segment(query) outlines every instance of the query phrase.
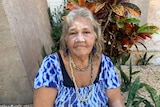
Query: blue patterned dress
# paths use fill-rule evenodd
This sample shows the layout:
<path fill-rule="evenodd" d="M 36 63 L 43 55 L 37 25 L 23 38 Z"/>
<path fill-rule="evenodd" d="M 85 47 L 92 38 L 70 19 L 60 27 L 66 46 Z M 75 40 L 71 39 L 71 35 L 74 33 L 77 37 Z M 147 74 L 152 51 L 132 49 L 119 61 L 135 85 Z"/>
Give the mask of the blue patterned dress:
<path fill-rule="evenodd" d="M 108 98 L 106 95 L 105 90 L 108 89 L 116 88 L 120 86 L 120 83 L 117 75 L 114 69 L 114 67 L 111 61 L 108 57 L 103 54 L 102 53 L 102 58 L 101 63 L 99 68 L 99 72 L 96 79 L 95 80 L 93 85 L 92 94 L 89 100 L 85 102 L 80 101 L 76 93 L 73 82 L 69 77 L 64 66 L 62 59 L 57 57 L 55 54 L 48 55 L 50 56 L 45 57 L 37 74 L 34 81 L 34 88 L 37 89 L 43 86 L 46 87 L 50 87 L 57 88 L 58 91 L 56 99 L 54 104 L 54 107 L 108 107 Z M 87 87 L 82 87 L 78 88 L 78 90 L 82 97 L 85 98 L 87 97 L 90 90 L 90 86 L 85 86 Z"/>

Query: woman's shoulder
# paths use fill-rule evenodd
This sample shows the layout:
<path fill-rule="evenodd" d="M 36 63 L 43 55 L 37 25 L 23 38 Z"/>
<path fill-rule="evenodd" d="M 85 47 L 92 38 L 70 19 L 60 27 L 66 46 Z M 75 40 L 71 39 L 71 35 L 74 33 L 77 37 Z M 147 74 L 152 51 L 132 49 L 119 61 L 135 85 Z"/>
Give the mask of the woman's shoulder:
<path fill-rule="evenodd" d="M 43 64 L 45 64 L 50 63 L 55 64 L 59 63 L 59 60 L 56 53 L 52 53 L 48 55 L 43 58 L 42 63 Z"/>
<path fill-rule="evenodd" d="M 112 61 L 109 56 L 105 55 L 107 54 L 102 53 L 102 61 L 109 62 L 113 63 L 112 62 Z"/>
<path fill-rule="evenodd" d="M 60 68 L 59 61 L 58 57 L 56 53 L 51 53 L 53 54 L 50 54 L 44 57 L 44 58 L 40 66 L 39 71 L 43 70 L 44 69 L 43 73 L 45 70 L 45 72 L 49 72 L 50 70 L 54 71 L 52 70 L 57 71 L 58 69 L 58 72 Z"/>
<path fill-rule="evenodd" d="M 34 83 L 34 88 L 36 88 L 36 89 L 42 86 L 49 87 L 56 87 L 58 86 L 58 82 L 61 78 L 61 71 L 57 55 L 55 54 L 51 54 L 46 56 L 45 57 L 42 62 L 35 78 Z"/>
<path fill-rule="evenodd" d="M 44 57 L 44 60 L 52 60 L 53 61 L 58 60 L 57 53 L 52 53 Z"/>
<path fill-rule="evenodd" d="M 114 63 L 113 65 L 112 61 L 107 55 L 103 54 L 102 54 L 101 69 L 100 80 L 105 80 L 105 87 L 109 89 L 118 87 L 119 85 L 120 87 L 119 79 L 114 67 Z"/>
<path fill-rule="evenodd" d="M 109 72 L 111 73 L 112 71 L 114 73 L 115 72 L 114 65 L 112 61 L 107 55 L 103 54 L 102 55 L 102 59 L 101 63 L 102 71 Z"/>

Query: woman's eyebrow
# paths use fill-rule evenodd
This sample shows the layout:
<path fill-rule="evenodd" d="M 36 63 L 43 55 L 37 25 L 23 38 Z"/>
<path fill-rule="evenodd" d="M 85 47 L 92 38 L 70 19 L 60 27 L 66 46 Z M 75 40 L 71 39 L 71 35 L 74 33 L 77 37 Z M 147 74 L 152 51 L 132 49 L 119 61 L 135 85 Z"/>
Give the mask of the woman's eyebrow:
<path fill-rule="evenodd" d="M 68 30 L 70 31 L 75 30 L 76 27 L 74 26 L 70 27 Z"/>

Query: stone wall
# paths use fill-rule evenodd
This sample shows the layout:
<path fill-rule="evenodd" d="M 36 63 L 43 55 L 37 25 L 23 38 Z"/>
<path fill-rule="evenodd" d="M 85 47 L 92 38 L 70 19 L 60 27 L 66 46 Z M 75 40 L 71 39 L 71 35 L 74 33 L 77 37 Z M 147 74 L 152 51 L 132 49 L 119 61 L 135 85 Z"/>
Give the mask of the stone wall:
<path fill-rule="evenodd" d="M 0 0 L 0 82 L 0 104 L 27 104 L 32 103 L 33 91 L 33 80 L 37 71 L 39 67 L 38 65 L 38 61 L 42 62 L 42 58 L 41 51 L 43 45 L 45 46 L 48 53 L 51 51 L 51 45 L 53 44 L 52 40 L 50 36 L 50 25 L 47 10 L 48 8 L 47 1 L 43 0 Z"/>

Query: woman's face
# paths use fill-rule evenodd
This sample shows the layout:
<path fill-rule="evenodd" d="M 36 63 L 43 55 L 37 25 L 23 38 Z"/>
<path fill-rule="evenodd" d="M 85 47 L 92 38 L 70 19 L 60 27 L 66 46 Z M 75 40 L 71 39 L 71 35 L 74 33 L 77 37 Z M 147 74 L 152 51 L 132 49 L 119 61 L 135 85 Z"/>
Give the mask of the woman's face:
<path fill-rule="evenodd" d="M 84 56 L 89 55 L 92 50 L 93 47 L 95 42 L 96 36 L 96 32 L 95 34 L 94 29 L 90 22 L 86 19 L 81 17 L 76 17 L 78 18 L 75 18 L 71 24 L 70 24 L 68 32 L 66 36 L 66 40 L 67 46 L 68 47 L 71 54 L 77 56 L 81 57 Z"/>

